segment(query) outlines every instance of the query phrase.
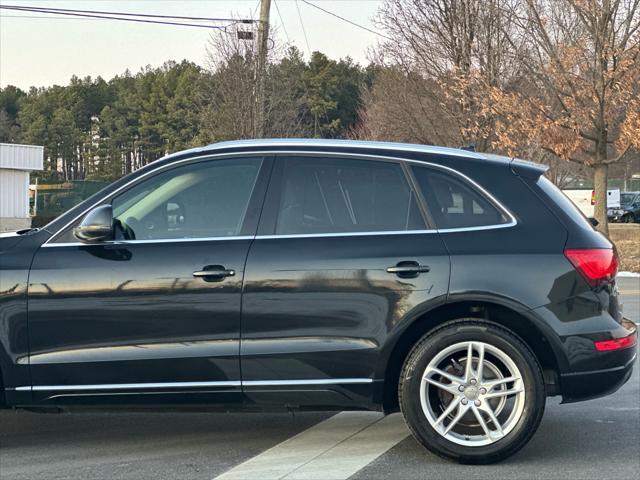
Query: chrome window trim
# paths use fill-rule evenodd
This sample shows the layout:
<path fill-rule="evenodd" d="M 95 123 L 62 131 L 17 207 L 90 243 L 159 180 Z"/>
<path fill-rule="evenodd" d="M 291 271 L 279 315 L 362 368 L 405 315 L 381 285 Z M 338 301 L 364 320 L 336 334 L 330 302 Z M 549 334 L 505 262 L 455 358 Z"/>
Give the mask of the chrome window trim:
<path fill-rule="evenodd" d="M 463 227 L 443 229 L 406 230 L 400 231 L 379 231 L 347 232 L 325 233 L 310 234 L 258 235 L 255 238 L 256 240 L 271 239 L 315 238 L 334 237 L 369 236 L 396 235 L 414 235 L 421 234 L 450 233 L 489 230 L 513 227 L 518 223 L 514 220 L 507 223 L 501 224 L 483 226 L 469 227 Z"/>
<path fill-rule="evenodd" d="M 304 234 L 268 235 L 218 237 L 178 239 L 136 240 L 127 240 L 96 243 L 70 242 L 46 244 L 41 245 L 45 248 L 70 247 L 84 246 L 109 246 L 145 244 L 185 243 L 194 242 L 220 241 L 239 240 L 260 240 L 283 239 L 310 238 L 345 237 L 377 236 L 392 235 L 410 235 L 444 233 L 449 233 L 498 229 L 511 227 L 516 225 L 515 221 L 507 223 L 495 225 L 441 229 L 406 230 L 398 231 L 375 231 Z"/>
<path fill-rule="evenodd" d="M 220 381 L 145 383 L 103 384 L 73 385 L 51 385 L 23 386 L 15 387 L 14 391 L 94 391 L 117 390 L 128 390 L 166 388 L 187 388 L 210 387 L 229 387 L 252 386 L 292 386 L 346 384 L 368 384 L 374 381 L 370 378 L 342 378 L 338 379 L 317 379 L 295 380 L 265 380 L 243 381 Z"/>
<path fill-rule="evenodd" d="M 124 245 L 147 244 L 180 243 L 199 242 L 234 240 L 251 240 L 256 237 L 249 235 L 247 236 L 234 236 L 212 237 L 190 238 L 162 239 L 129 240 L 118 240 L 112 241 L 91 243 L 79 242 L 67 242 L 44 244 L 41 246 L 48 248 L 76 246 L 105 246 L 109 245 L 113 246 Z"/>
<path fill-rule="evenodd" d="M 151 175 L 184 164 L 209 159 L 218 159 L 254 156 L 262 157 L 266 156 L 293 155 L 312 157 L 322 156 L 344 158 L 352 158 L 388 161 L 398 163 L 407 163 L 439 169 L 461 178 L 479 191 L 504 214 L 508 221 L 500 224 L 482 226 L 412 231 L 392 232 L 366 232 L 309 234 L 291 235 L 270 235 L 258 236 L 254 238 L 303 238 L 317 236 L 337 236 L 393 234 L 417 232 L 424 233 L 447 233 L 506 228 L 517 225 L 517 220 L 509 210 L 489 192 L 468 176 L 450 167 L 426 161 L 389 156 L 363 153 L 340 152 L 281 150 L 266 150 L 228 153 L 208 153 L 175 161 L 151 170 L 140 176 L 133 179 L 109 194 L 106 198 L 112 197 L 129 186 Z M 62 227 L 44 242 L 43 247 L 54 245 L 55 238 L 80 218 L 105 200 L 103 197 L 85 209 Z M 417 153 L 432 153 L 449 154 L 446 152 L 432 152 L 418 149 L 412 150 L 405 150 L 397 147 L 397 151 L 413 151 Z M 80 242 L 66 242 L 58 245 L 64 246 L 87 245 L 92 244 Z M 161 240 L 144 240 L 139 242 L 155 243 L 165 241 Z M 229 240 L 237 237 L 212 237 Z M 292 146 L 304 146 L 304 142 Z M 390 147 L 379 147 L 384 148 L 393 149 Z M 472 158 L 484 158 L 482 157 L 468 157 Z M 247 146 L 253 145 L 249 142 Z"/>
<path fill-rule="evenodd" d="M 508 223 L 498 224 L 493 224 L 484 226 L 464 227 L 451 228 L 441 229 L 437 229 L 438 233 L 452 233 L 459 232 L 478 231 L 498 229 L 504 228 L 508 228 L 517 225 L 517 221 L 515 219 L 511 219 Z"/>
<path fill-rule="evenodd" d="M 366 236 L 394 235 L 413 234 L 428 234 L 437 233 L 437 229 L 424 230 L 414 230 L 392 231 L 374 231 L 352 232 L 317 233 L 313 234 L 285 234 L 279 235 L 275 234 L 271 235 L 257 235 L 255 239 L 280 239 L 303 238 L 314 238 L 337 237 Z"/>

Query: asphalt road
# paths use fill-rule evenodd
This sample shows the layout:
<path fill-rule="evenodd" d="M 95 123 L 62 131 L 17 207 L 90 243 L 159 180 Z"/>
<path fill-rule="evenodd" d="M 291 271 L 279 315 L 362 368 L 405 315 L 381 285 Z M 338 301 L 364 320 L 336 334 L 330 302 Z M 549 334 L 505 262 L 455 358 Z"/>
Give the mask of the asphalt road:
<path fill-rule="evenodd" d="M 632 379 L 613 396 L 576 404 L 560 405 L 558 399 L 550 399 L 539 431 L 522 451 L 500 465 L 473 467 L 456 465 L 429 454 L 410 437 L 399 415 L 383 418 L 375 413 L 351 412 L 278 414 L 244 413 L 232 414 L 170 413 L 82 413 L 54 415 L 7 411 L 0 412 L 0 478 L 5 479 L 171 479 L 212 479 L 222 475 L 224 479 L 315 478 L 392 479 L 478 478 L 543 479 L 640 478 L 640 393 L 639 370 L 637 365 Z M 640 323 L 640 278 L 622 278 L 619 283 L 628 318 Z"/>

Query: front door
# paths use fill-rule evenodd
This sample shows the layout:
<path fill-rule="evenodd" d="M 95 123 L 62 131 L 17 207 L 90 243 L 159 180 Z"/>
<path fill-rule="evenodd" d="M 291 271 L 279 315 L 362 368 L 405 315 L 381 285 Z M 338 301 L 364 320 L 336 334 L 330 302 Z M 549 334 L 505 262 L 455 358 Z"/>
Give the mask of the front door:
<path fill-rule="evenodd" d="M 189 161 L 149 176 L 102 202 L 112 204 L 117 235 L 115 240 L 95 245 L 79 243 L 70 232 L 70 227 L 41 248 L 35 256 L 30 275 L 29 302 L 30 363 L 34 399 L 72 402 L 79 396 L 93 395 L 98 403 L 227 401 L 240 394 L 239 340 L 241 293 L 247 253 L 254 235 L 263 199 L 270 159 L 251 157 Z"/>
<path fill-rule="evenodd" d="M 352 158 L 316 156 L 279 157 L 276 162 L 257 237 L 249 253 L 244 287 L 241 353 L 244 392 L 249 398 L 259 402 L 348 405 L 368 403 L 374 382 L 382 380 L 377 373 L 385 341 L 392 330 L 413 312 L 417 306 L 444 304 L 449 282 L 449 258 L 440 236 L 428 226 L 407 172 L 400 162 Z"/>

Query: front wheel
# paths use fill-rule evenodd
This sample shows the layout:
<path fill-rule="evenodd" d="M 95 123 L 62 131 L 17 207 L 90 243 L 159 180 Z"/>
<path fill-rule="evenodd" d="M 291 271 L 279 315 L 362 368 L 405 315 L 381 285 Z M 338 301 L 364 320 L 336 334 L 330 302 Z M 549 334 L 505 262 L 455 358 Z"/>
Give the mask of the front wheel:
<path fill-rule="evenodd" d="M 399 396 L 402 413 L 415 438 L 429 450 L 439 455 L 464 463 L 493 463 L 508 457 L 524 446 L 535 432 L 543 415 L 546 397 L 542 373 L 536 358 L 525 344 L 515 334 L 501 326 L 484 320 L 463 319 L 450 322 L 425 335 L 415 346 L 405 361 L 399 383 Z"/>

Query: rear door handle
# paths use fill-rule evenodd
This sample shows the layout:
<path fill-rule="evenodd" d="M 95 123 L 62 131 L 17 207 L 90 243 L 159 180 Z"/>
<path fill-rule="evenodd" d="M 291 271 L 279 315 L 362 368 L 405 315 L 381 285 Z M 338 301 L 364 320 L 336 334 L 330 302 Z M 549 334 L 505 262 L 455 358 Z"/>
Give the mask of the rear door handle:
<path fill-rule="evenodd" d="M 235 276 L 235 270 L 231 269 L 227 269 L 221 265 L 209 265 L 202 268 L 202 270 L 193 272 L 193 277 L 198 278 L 202 278 L 206 280 L 220 280 L 227 277 Z"/>
<path fill-rule="evenodd" d="M 403 261 L 393 266 L 386 268 L 386 272 L 394 274 L 402 278 L 411 278 L 416 276 L 421 273 L 425 273 L 430 271 L 430 266 L 422 265 L 417 262 L 413 261 Z"/>

